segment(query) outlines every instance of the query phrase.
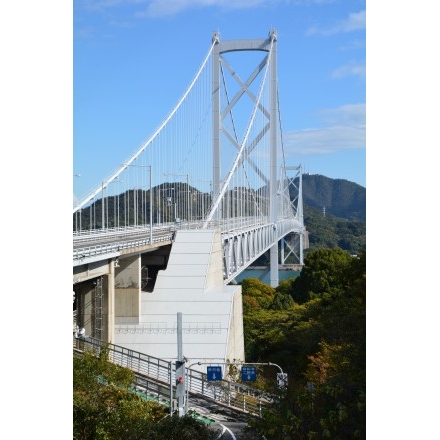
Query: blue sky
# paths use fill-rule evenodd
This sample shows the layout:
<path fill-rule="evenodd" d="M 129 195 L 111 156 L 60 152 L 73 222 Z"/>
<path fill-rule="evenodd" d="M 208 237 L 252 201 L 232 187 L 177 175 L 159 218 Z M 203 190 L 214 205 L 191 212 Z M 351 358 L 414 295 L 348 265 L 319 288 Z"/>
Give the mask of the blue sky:
<path fill-rule="evenodd" d="M 288 164 L 303 164 L 304 171 L 347 180 L 366 186 L 366 1 L 347 0 L 74 0 L 73 5 L 73 174 L 80 174 L 73 182 L 75 195 L 80 198 L 130 156 L 153 132 L 171 110 L 186 89 L 209 49 L 213 32 L 218 31 L 223 40 L 266 38 L 271 28 L 276 29 L 278 37 L 278 82 L 283 133 Z"/>
<path fill-rule="evenodd" d="M 0 144 L 3 158 L 0 177 L 5 214 L 0 218 L 5 232 L 6 266 L 2 292 L 17 293 L 27 304 L 20 308 L 21 325 L 18 326 L 16 313 L 3 313 L 4 328 L 14 329 L 14 338 L 4 338 L 4 349 L 17 360 L 2 366 L 16 376 L 17 364 L 25 365 L 32 347 L 25 349 L 17 341 L 29 341 L 29 329 L 44 329 L 49 318 L 57 354 L 46 358 L 59 365 L 61 361 L 66 368 L 48 369 L 46 362 L 31 366 L 40 380 L 32 382 L 35 395 L 46 395 L 48 381 L 63 383 L 71 370 L 72 185 L 84 181 L 88 190 L 124 160 L 152 133 L 182 94 L 207 51 L 213 30 L 220 30 L 223 39 L 266 37 L 269 27 L 278 28 L 278 70 L 284 133 L 365 125 L 365 111 L 360 112 L 362 123 L 350 123 L 350 105 L 365 104 L 365 29 L 351 30 L 350 18 L 366 9 L 365 2 L 242 2 L 247 8 L 232 10 L 212 2 L 204 7 L 202 2 L 179 13 L 148 18 L 148 2 L 2 1 L 0 34 L 2 43 Z M 440 144 L 437 104 L 440 100 L 439 28 L 435 2 L 368 2 L 367 60 L 368 133 L 369 430 L 372 438 L 430 438 L 438 430 L 435 405 L 408 405 L 408 402 L 429 402 L 440 386 L 436 362 L 423 362 L 423 376 L 418 384 L 407 384 L 414 371 L 420 371 L 420 359 L 438 345 L 438 302 L 434 293 L 438 284 L 438 262 L 431 251 L 439 247 L 438 234 L 431 233 L 429 239 L 407 239 L 414 214 L 421 233 L 437 231 L 438 147 Z M 300 148 L 305 146 L 305 138 L 295 146 L 291 161 L 305 164 L 311 171 L 354 181 L 365 172 L 365 146 L 332 153 L 300 156 Z M 22 436 L 31 436 L 47 414 L 44 404 L 26 414 L 28 423 L 23 424 L 21 412 L 10 413 L 3 427 L 19 425 Z M 58 403 L 50 410 L 71 434 L 71 395 L 54 390 L 51 398 Z M 17 310 L 17 294 L 3 294 L 3 310 Z M 19 398 L 14 380 L 4 383 L 8 401 Z M 31 264 L 23 259 L 23 243 L 30 252 Z M 383 362 L 383 359 L 404 359 L 397 369 L 395 362 Z M 422 276 L 402 276 L 402 268 Z M 112 164 L 104 153 L 113 147 Z M 72 169 L 83 177 L 72 179 Z M 161 86 L 161 101 L 155 91 Z"/>

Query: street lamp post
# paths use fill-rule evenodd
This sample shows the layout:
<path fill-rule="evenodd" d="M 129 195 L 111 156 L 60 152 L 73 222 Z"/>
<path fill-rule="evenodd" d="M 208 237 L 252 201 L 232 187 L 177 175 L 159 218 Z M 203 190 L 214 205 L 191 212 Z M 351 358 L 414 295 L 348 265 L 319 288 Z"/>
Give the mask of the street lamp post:
<path fill-rule="evenodd" d="M 102 220 L 101 229 L 104 229 L 105 216 L 104 209 L 104 182 L 102 182 L 102 191 L 101 202 Z"/>
<path fill-rule="evenodd" d="M 92 227 L 92 221 L 90 222 L 91 226 L 90 229 L 97 229 L 96 228 L 96 202 L 94 198 L 92 198 L 91 213 L 91 219 L 93 219 L 93 228 Z M 93 207 L 93 212 L 92 209 L 92 205 Z"/>
<path fill-rule="evenodd" d="M 153 232 L 153 216 L 152 212 L 153 208 L 152 182 L 152 165 L 144 165 L 130 164 L 126 166 L 141 168 L 149 168 L 149 192 L 150 210 L 149 214 L 150 232 L 150 243 L 152 243 Z M 134 191 L 134 199 L 133 203 L 134 209 L 134 222 L 135 226 L 137 225 L 138 209 L 138 202 L 135 194 L 136 192 L 136 188 Z M 144 212 L 142 212 L 141 217 L 145 225 L 146 219 L 145 215 L 144 217 Z M 144 199 L 142 195 L 142 204 Z"/>
<path fill-rule="evenodd" d="M 153 202 L 152 179 L 152 165 L 148 165 L 146 166 L 138 166 L 141 167 L 149 168 L 149 227 L 150 245 L 153 241 Z M 141 208 L 141 218 L 144 226 L 146 223 L 146 201 L 143 194 L 143 188 L 147 188 L 142 186 L 140 188 L 142 197 Z M 139 202 L 135 201 L 135 206 Z M 145 209 L 144 206 L 144 200 L 145 200 Z"/>
<path fill-rule="evenodd" d="M 173 187 L 169 188 L 157 189 L 158 193 L 158 211 L 157 213 L 158 223 L 161 223 L 161 207 L 162 209 L 161 202 L 161 197 L 160 195 L 161 191 L 174 191 L 175 189 L 176 188 Z"/>
<path fill-rule="evenodd" d="M 186 188 L 187 194 L 187 216 L 188 230 L 190 227 L 190 198 L 189 181 L 189 177 L 187 173 L 186 177 L 187 183 L 187 190 Z"/>
<path fill-rule="evenodd" d="M 196 180 L 196 182 L 204 182 L 209 183 L 209 193 L 207 193 L 207 198 L 206 195 L 205 191 L 203 190 L 199 190 L 200 195 L 201 199 L 201 212 L 199 211 L 200 216 L 200 220 L 203 220 L 205 215 L 205 201 L 206 203 L 206 207 L 208 207 L 211 201 L 212 197 L 212 180 Z M 199 206 L 199 203 L 197 203 L 197 206 L 200 210 Z M 199 216 L 198 214 L 197 219 Z"/>
<path fill-rule="evenodd" d="M 150 177 L 149 181 L 150 187 L 149 193 L 150 199 L 149 219 L 150 225 L 150 245 L 152 245 L 153 241 L 153 206 L 152 187 L 152 165 L 149 165 Z"/>
<path fill-rule="evenodd" d="M 75 214 L 75 227 L 77 233 L 78 231 L 78 210 Z M 79 231 L 81 231 L 81 209 L 79 209 Z M 81 174 L 77 173 L 73 175 L 75 176 L 73 177 L 81 177 Z M 77 199 L 74 192 L 73 194 L 74 198 L 74 203 Z"/>
<path fill-rule="evenodd" d="M 186 177 L 187 189 L 186 187 L 187 198 L 186 196 L 187 202 L 187 216 L 186 214 L 188 227 L 189 230 L 190 216 L 190 199 L 189 180 L 189 175 L 187 174 L 180 174 L 168 173 L 164 173 L 165 176 L 179 176 Z"/>
<path fill-rule="evenodd" d="M 199 361 L 189 365 L 186 370 L 186 377 L 185 381 L 186 391 L 185 412 L 186 415 L 188 411 L 189 392 L 189 384 L 188 382 L 189 370 L 192 366 L 196 365 L 200 365 L 203 364 Z"/>
<path fill-rule="evenodd" d="M 118 184 L 123 182 L 123 180 L 120 180 L 118 177 L 108 182 L 102 182 L 102 229 L 106 228 L 108 231 L 109 219 L 109 199 L 108 190 L 107 193 L 107 197 L 106 204 L 104 201 L 104 188 L 109 188 L 109 185 L 113 183 L 118 183 Z M 119 204 L 118 202 L 117 215 L 117 220 L 119 226 Z M 114 225 L 116 225 L 116 219 L 114 218 Z M 114 216 L 115 218 L 115 210 L 115 206 L 114 207 Z M 104 207 L 104 202 L 105 203 L 105 210 Z M 114 205 L 115 205 L 115 199 L 114 200 Z"/>

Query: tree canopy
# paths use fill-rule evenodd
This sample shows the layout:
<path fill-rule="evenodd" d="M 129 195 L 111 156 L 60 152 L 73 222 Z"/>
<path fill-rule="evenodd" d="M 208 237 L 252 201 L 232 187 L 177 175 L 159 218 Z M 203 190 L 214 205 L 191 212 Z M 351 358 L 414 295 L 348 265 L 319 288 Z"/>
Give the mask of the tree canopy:
<path fill-rule="evenodd" d="M 169 409 L 155 402 L 147 400 L 132 390 L 131 386 L 134 382 L 134 373 L 129 369 L 116 365 L 108 360 L 105 347 L 98 356 L 93 352 L 86 352 L 81 356 L 74 356 L 73 363 L 73 436 L 75 440 L 163 440 L 206 440 L 213 439 L 215 434 L 205 425 L 188 415 L 181 417 L 177 415 L 169 416 Z"/>
<path fill-rule="evenodd" d="M 246 362 L 276 362 L 289 374 L 289 387 L 266 413 L 262 419 L 251 422 L 252 428 L 271 439 L 358 439 L 365 438 L 366 362 L 366 252 L 355 258 L 340 248 L 328 249 L 323 248 L 312 252 L 306 256 L 304 267 L 299 277 L 282 283 L 274 292 L 260 285 L 255 280 L 243 282 L 243 295 L 247 304 L 244 311 Z M 273 307 L 276 295 L 290 295 L 292 303 L 281 302 L 285 306 Z M 254 298 L 256 305 L 252 307 Z"/>

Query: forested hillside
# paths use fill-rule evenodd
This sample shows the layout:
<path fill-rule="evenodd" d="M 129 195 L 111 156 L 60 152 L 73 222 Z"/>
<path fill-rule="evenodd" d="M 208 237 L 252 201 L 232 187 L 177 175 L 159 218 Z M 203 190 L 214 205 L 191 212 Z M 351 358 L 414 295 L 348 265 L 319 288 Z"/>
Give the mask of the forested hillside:
<path fill-rule="evenodd" d="M 341 179 L 332 179 L 321 175 L 307 174 L 303 174 L 303 204 L 322 212 L 325 207 L 325 213 L 333 216 L 354 221 L 366 222 L 366 189 L 356 183 Z"/>
<path fill-rule="evenodd" d="M 306 253 L 323 247 L 328 248 L 338 247 L 353 254 L 359 254 L 366 249 L 366 189 L 355 183 L 340 179 L 331 179 L 324 176 L 305 174 L 303 178 L 303 190 L 304 222 L 309 235 L 309 248 Z"/>
<path fill-rule="evenodd" d="M 339 218 L 327 213 L 324 215 L 322 212 L 304 204 L 304 222 L 309 235 L 309 249 L 306 251 L 309 252 L 322 247 L 331 248 L 339 247 L 353 254 L 359 254 L 362 250 L 366 249 L 366 223 L 362 221 L 351 221 L 344 218 Z"/>

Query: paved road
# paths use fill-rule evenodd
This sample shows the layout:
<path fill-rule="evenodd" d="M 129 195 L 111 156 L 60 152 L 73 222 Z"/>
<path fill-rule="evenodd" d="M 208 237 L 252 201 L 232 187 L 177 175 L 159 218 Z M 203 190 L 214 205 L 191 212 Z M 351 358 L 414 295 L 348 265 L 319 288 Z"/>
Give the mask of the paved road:
<path fill-rule="evenodd" d="M 208 401 L 202 398 L 190 397 L 188 407 L 188 411 L 194 411 L 204 417 L 212 421 L 211 429 L 215 430 L 218 434 L 218 439 L 225 440 L 239 440 L 243 438 L 243 429 L 247 426 L 246 417 L 245 415 L 241 415 L 222 405 L 217 404 L 216 402 L 208 403 Z"/>
<path fill-rule="evenodd" d="M 220 423 L 212 425 L 211 429 L 217 431 L 218 433 L 217 439 L 226 440 L 239 440 L 243 438 L 242 436 L 243 430 L 247 425 L 243 422 L 228 422 L 224 423 Z"/>

